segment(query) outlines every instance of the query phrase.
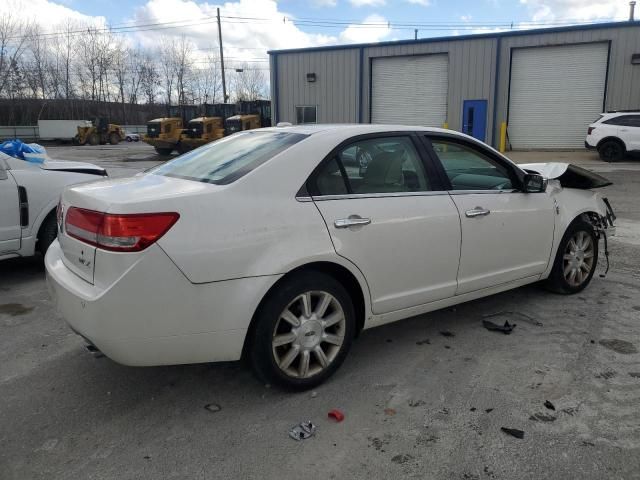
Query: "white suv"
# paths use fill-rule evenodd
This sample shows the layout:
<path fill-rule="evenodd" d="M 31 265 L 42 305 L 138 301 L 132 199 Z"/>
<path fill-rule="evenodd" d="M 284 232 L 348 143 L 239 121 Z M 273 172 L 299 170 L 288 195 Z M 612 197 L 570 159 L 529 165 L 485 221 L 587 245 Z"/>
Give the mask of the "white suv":
<path fill-rule="evenodd" d="M 597 149 L 601 159 L 607 162 L 618 161 L 624 159 L 625 155 L 630 152 L 640 152 L 640 112 L 616 112 L 602 114 L 595 122 L 589 125 L 585 142 L 586 149 Z"/>

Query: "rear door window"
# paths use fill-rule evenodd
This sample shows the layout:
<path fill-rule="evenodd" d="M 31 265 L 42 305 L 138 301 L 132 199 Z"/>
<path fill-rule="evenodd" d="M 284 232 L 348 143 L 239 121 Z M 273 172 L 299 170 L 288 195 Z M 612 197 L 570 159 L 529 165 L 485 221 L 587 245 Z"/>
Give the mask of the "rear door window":
<path fill-rule="evenodd" d="M 208 144 L 185 154 L 150 171 L 154 174 L 216 184 L 228 184 L 248 173 L 278 154 L 304 139 L 308 135 L 285 132 L 254 132 L 250 131 L 236 134 Z"/>

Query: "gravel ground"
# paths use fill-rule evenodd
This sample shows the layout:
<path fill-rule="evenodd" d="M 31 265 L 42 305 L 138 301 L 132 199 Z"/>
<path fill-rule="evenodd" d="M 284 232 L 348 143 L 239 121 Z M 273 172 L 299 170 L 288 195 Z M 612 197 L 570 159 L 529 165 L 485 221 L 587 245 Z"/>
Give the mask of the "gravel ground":
<path fill-rule="evenodd" d="M 514 153 L 516 161 L 570 160 L 603 173 L 616 183 L 605 190 L 618 214 L 620 235 L 611 241 L 611 271 L 605 279 L 596 276 L 589 288 L 577 296 L 558 296 L 530 286 L 364 332 L 336 376 L 312 393 L 288 394 L 258 383 L 244 367 L 237 363 L 149 368 L 128 368 L 84 352 L 81 341 L 55 313 L 46 290 L 41 259 L 15 259 L 0 263 L 0 480 L 89 478 L 93 479 L 342 478 L 525 479 L 537 478 L 622 479 L 640 478 L 640 193 L 640 161 L 603 165 L 591 153 Z M 107 167 L 112 176 L 129 175 L 158 163 L 158 157 L 145 144 L 126 144 L 113 147 L 49 147 L 50 154 L 59 158 L 91 161 Z M 308 418 L 318 425 L 316 437 L 297 443 L 286 435 L 291 426 Z M 510 336 L 488 331 L 480 323 L 485 316 L 496 314 L 495 322 L 505 319 L 518 325 Z M 339 407 L 347 418 L 339 424 L 327 421 L 327 411 Z M 501 431 L 501 427 L 521 429 L 525 437 L 519 440 Z M 216 413 L 203 408 L 210 403 L 222 407 Z"/>

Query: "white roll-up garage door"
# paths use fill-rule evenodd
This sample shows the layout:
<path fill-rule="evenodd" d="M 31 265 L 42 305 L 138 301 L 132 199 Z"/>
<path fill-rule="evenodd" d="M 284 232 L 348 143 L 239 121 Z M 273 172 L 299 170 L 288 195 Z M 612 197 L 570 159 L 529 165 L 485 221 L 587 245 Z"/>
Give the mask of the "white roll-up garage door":
<path fill-rule="evenodd" d="M 603 107 L 607 68 L 608 44 L 604 43 L 516 49 L 512 51 L 512 56 L 508 130 L 511 146 L 515 149 L 583 148 L 588 124 L 596 120 Z"/>
<path fill-rule="evenodd" d="M 398 124 L 441 127 L 447 118 L 448 70 L 448 56 L 444 54 L 432 55 L 375 58 L 372 62 L 372 123 Z"/>

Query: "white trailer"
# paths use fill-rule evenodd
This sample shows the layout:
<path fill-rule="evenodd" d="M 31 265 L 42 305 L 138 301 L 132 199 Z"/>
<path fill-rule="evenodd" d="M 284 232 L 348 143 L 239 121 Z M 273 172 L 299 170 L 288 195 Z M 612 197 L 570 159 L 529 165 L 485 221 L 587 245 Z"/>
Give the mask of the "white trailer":
<path fill-rule="evenodd" d="M 85 126 L 88 121 L 84 120 L 38 120 L 39 135 L 40 140 L 71 140 L 77 135 L 77 126 Z"/>

